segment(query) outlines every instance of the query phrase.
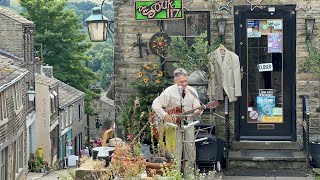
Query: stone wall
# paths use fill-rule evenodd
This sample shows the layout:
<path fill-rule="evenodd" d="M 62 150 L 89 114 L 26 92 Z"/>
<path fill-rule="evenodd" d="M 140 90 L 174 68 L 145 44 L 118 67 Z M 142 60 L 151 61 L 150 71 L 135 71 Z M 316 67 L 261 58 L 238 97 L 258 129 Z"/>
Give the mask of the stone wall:
<path fill-rule="evenodd" d="M 116 82 L 117 102 L 122 99 L 126 99 L 133 92 L 130 84 L 135 78 L 138 67 L 147 60 L 155 57 L 148 57 L 143 53 L 144 58 L 137 58 L 138 52 L 138 48 L 133 46 L 133 43 L 136 42 L 136 33 L 142 33 L 143 42 L 148 42 L 152 35 L 160 31 L 156 21 L 134 21 L 134 4 L 132 0 L 119 0 L 114 1 L 115 15 L 115 64 Z M 308 53 L 305 40 L 305 18 L 316 18 L 313 38 L 318 38 L 320 14 L 319 15 L 320 5 L 319 0 L 315 0 L 311 2 L 311 10 L 304 10 L 306 1 L 302 0 L 297 0 L 296 20 L 297 33 L 296 34 L 296 74 L 296 102 L 297 128 L 298 140 L 301 140 L 302 102 L 298 95 L 306 94 L 310 96 L 311 126 L 311 140 L 320 139 L 320 132 L 315 130 L 320 125 L 319 120 L 320 114 L 316 112 L 316 107 L 319 107 L 319 82 L 316 73 L 301 73 L 298 65 L 308 57 Z M 219 11 L 220 5 L 212 1 L 198 0 L 194 0 L 190 7 L 190 11 L 210 11 L 210 20 L 211 40 L 213 40 L 218 36 L 216 24 L 216 19 L 222 17 L 227 20 L 225 39 L 225 47 L 232 51 L 235 51 L 234 42 L 234 25 L 233 19 L 234 13 L 232 7 L 238 5 L 249 5 L 246 1 L 240 0 L 234 0 L 230 5 L 232 11 Z M 266 0 L 261 3 L 264 5 L 277 5 L 296 4 L 294 0 Z M 232 131 L 233 132 L 234 119 L 233 104 L 231 104 L 230 115 Z M 217 125 L 222 131 L 224 126 L 223 121 L 218 118 Z M 259 1 L 250 1 L 253 5 L 258 5 Z M 218 113 L 223 115 L 223 109 L 217 109 Z"/>

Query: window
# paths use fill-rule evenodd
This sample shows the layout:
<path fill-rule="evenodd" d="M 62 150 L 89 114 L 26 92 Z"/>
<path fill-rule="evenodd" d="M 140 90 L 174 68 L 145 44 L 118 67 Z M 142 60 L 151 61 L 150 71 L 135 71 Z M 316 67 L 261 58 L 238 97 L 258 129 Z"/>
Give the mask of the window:
<path fill-rule="evenodd" d="M 0 125 L 1 125 L 7 122 L 8 120 L 8 115 L 6 103 L 6 92 L 4 91 L 2 92 L 0 92 Z"/>
<path fill-rule="evenodd" d="M 16 173 L 20 173 L 20 172 L 23 168 L 23 158 L 24 160 L 23 153 L 23 132 L 19 137 L 15 143 L 16 144 L 15 148 L 16 146 L 16 156 L 15 160 L 16 164 Z"/>
<path fill-rule="evenodd" d="M 16 114 L 20 112 L 21 111 L 23 106 L 22 101 L 22 92 L 21 81 L 16 82 L 13 86 L 12 91 L 13 97 L 13 101 L 14 107 Z"/>
<path fill-rule="evenodd" d="M 51 131 L 51 139 L 52 155 L 51 155 L 52 157 L 57 154 L 58 148 L 58 129 L 57 127 L 55 128 Z"/>
<path fill-rule="evenodd" d="M 64 115 L 65 121 L 65 126 L 66 128 L 69 124 L 69 118 L 68 120 L 69 116 L 68 113 L 68 109 L 66 106 L 65 113 L 65 117 Z"/>
<path fill-rule="evenodd" d="M 61 129 L 64 129 L 65 125 L 64 127 L 65 124 L 64 119 L 64 112 L 62 110 L 61 115 Z"/>
<path fill-rule="evenodd" d="M 82 103 L 78 105 L 78 116 L 79 120 L 78 118 L 79 122 L 82 118 L 82 110 L 83 106 Z"/>
<path fill-rule="evenodd" d="M 73 105 L 69 106 L 69 124 L 72 124 L 73 112 Z"/>
<path fill-rule="evenodd" d="M 208 12 L 194 12 L 188 11 L 186 12 L 185 13 L 185 18 L 180 20 L 168 21 L 164 21 L 164 32 L 170 36 L 170 37 L 179 36 L 185 37 L 186 40 L 189 45 L 191 45 L 196 37 L 198 37 L 203 33 L 207 32 L 207 39 L 210 44 L 210 13 Z M 166 59 L 165 63 L 164 64 L 164 70 L 169 73 L 167 75 L 168 79 L 173 77 L 173 71 L 174 69 L 172 65 L 176 60 L 174 60 Z"/>
<path fill-rule="evenodd" d="M 7 147 L 1 151 L 0 152 L 0 179 L 6 180 L 4 179 L 9 179 L 8 176 L 8 149 Z"/>

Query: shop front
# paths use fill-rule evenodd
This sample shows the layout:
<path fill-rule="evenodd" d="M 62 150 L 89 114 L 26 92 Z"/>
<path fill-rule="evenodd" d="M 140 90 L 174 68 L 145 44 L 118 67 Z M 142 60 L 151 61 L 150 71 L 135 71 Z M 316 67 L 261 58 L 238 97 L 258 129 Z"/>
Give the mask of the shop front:
<path fill-rule="evenodd" d="M 236 140 L 279 140 L 296 141 L 296 99 L 296 58 L 295 54 L 296 50 L 296 15 L 295 6 L 286 5 L 288 6 L 274 6 L 262 9 L 258 8 L 253 10 L 248 6 L 234 6 L 234 13 L 235 41 L 235 51 L 239 56 L 241 68 L 243 72 L 243 77 L 241 81 L 242 95 L 236 103 L 235 110 L 235 136 Z"/>

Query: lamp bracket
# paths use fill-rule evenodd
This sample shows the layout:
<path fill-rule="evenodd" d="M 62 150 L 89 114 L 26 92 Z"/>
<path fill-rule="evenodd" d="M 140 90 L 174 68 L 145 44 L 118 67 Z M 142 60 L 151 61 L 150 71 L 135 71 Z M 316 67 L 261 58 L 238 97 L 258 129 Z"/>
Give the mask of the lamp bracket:
<path fill-rule="evenodd" d="M 220 11 L 224 10 L 229 11 L 233 8 L 230 6 L 233 2 L 233 0 L 228 0 L 227 4 L 221 4 L 217 1 L 219 0 L 215 0 L 215 1 L 218 5 L 218 10 Z"/>
<path fill-rule="evenodd" d="M 143 47 L 147 47 L 147 42 L 143 42 L 142 37 L 141 38 L 142 34 L 141 33 L 137 33 L 136 35 L 137 39 L 137 42 L 134 42 L 133 45 L 134 47 L 138 46 L 139 50 L 139 58 L 143 58 L 142 52 L 143 48 Z M 148 49 L 146 49 L 147 56 L 149 54 Z"/>
<path fill-rule="evenodd" d="M 299 5 L 299 4 L 296 0 L 292 0 L 296 3 L 296 8 L 295 9 L 296 11 L 301 10 L 307 11 L 311 10 L 311 0 L 306 0 L 304 3 L 304 5 Z"/>
<path fill-rule="evenodd" d="M 258 4 L 254 4 L 254 2 L 251 2 L 254 0 L 246 0 L 247 4 L 251 5 L 250 6 L 251 11 L 252 11 L 256 8 L 263 9 L 264 7 L 262 4 L 263 0 L 259 0 Z"/>

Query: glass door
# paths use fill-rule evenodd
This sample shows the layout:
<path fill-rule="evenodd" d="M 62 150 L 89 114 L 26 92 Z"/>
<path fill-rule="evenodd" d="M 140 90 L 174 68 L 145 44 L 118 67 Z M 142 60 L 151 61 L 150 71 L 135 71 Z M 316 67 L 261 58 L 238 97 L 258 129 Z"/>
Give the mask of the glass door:
<path fill-rule="evenodd" d="M 242 95 L 236 103 L 235 122 L 235 131 L 236 139 L 241 140 L 295 140 L 295 56 L 295 13 L 294 6 L 286 6 L 282 7 L 278 6 L 275 12 L 270 13 L 267 9 L 259 9 L 251 11 L 249 7 L 235 7 L 235 19 L 236 45 L 236 52 L 239 56 L 240 61 L 244 74 L 242 81 Z"/>

